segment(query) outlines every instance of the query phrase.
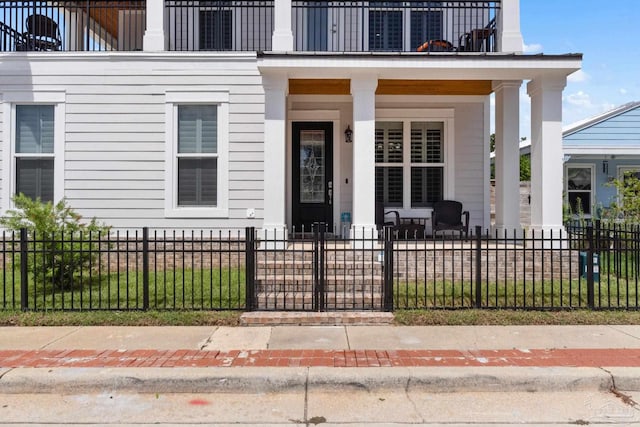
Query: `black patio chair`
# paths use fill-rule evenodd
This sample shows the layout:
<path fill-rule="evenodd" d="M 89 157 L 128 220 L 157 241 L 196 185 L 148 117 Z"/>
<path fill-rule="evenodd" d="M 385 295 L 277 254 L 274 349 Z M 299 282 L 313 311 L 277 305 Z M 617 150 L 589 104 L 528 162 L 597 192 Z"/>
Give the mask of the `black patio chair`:
<path fill-rule="evenodd" d="M 62 49 L 62 42 L 58 24 L 51 18 L 44 15 L 35 14 L 26 17 L 26 30 L 23 34 L 24 39 L 23 44 L 19 49 L 17 46 L 16 50 L 47 51 L 57 51 Z"/>
<path fill-rule="evenodd" d="M 375 207 L 375 218 L 376 226 L 378 230 L 384 230 L 385 227 L 390 227 L 391 232 L 395 233 L 399 231 L 401 225 L 399 212 L 395 210 L 387 211 L 385 213 L 383 202 L 376 202 Z M 386 217 L 390 216 L 390 218 Z"/>
<path fill-rule="evenodd" d="M 463 204 L 457 201 L 447 200 L 435 202 L 432 214 L 432 233 L 435 238 L 437 231 L 443 231 L 447 230 L 458 231 L 468 237 L 469 219 L 469 211 L 463 211 Z"/>

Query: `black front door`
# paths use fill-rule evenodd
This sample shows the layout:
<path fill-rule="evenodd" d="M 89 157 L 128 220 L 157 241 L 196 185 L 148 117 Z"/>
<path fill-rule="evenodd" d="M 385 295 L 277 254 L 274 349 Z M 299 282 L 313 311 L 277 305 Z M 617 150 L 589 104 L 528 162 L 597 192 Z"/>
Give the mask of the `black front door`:
<path fill-rule="evenodd" d="M 292 218 L 295 231 L 311 230 L 311 225 L 315 222 L 325 222 L 331 231 L 333 224 L 333 138 L 333 122 L 293 122 L 293 155 L 292 190 L 293 194 L 292 203 Z"/>

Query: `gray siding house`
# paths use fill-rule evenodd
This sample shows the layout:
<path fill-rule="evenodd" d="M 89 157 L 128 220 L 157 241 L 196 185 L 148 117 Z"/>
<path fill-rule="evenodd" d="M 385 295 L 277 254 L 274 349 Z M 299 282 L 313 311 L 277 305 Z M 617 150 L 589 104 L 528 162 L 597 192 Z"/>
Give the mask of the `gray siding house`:
<path fill-rule="evenodd" d="M 135 0 L 118 2 L 90 0 L 80 9 L 75 1 L 42 2 L 24 1 L 0 3 L 0 214 L 12 207 L 11 197 L 19 191 L 51 202 L 64 198 L 84 216 L 95 217 L 117 228 L 240 228 L 253 225 L 267 236 L 283 236 L 319 220 L 339 229 L 348 218 L 347 235 L 376 235 L 375 212 L 376 200 L 408 217 L 429 219 L 434 202 L 444 199 L 459 200 L 470 213 L 471 224 L 490 228 L 489 141 L 491 108 L 496 116 L 496 229 L 520 229 L 519 209 L 510 201 L 518 199 L 519 87 L 526 81 L 532 105 L 532 228 L 540 231 L 562 229 L 562 188 L 556 185 L 562 178 L 562 95 L 567 76 L 581 67 L 581 55 L 522 55 L 519 0 L 407 2 L 395 4 L 362 1 L 310 4 L 296 0 L 226 1 Z M 610 174 L 619 166 L 609 159 Z M 488 101 L 493 92 L 495 107 Z"/>

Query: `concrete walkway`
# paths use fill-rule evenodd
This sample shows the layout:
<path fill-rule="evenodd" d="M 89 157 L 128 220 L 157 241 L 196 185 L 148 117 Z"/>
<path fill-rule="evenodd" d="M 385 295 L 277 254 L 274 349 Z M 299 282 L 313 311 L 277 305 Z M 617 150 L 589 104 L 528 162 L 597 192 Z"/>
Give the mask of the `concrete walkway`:
<path fill-rule="evenodd" d="M 459 326 L 413 327 L 391 326 L 282 326 L 258 327 L 0 327 L 0 393 L 25 393 L 35 389 L 55 391 L 93 391 L 108 388 L 166 392 L 203 391 L 281 390 L 324 385 L 337 386 L 358 383 L 368 387 L 406 387 L 410 384 L 425 389 L 476 390 L 565 390 L 591 388 L 605 390 L 614 387 L 626 390 L 640 390 L 640 326 Z"/>
<path fill-rule="evenodd" d="M 0 426 L 96 424 L 96 420 L 114 426 L 158 424 L 183 425 L 386 425 L 513 425 L 640 424 L 640 341 L 640 326 L 463 326 L 443 327 L 355 326 L 276 326 L 264 327 L 0 327 Z"/>

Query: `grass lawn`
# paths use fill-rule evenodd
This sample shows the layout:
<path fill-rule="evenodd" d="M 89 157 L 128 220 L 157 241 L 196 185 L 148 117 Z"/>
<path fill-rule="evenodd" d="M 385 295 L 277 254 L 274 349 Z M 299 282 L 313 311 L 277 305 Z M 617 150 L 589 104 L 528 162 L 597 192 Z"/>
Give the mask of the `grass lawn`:
<path fill-rule="evenodd" d="M 245 308 L 245 273 L 243 269 L 210 269 L 149 272 L 149 308 L 159 310 L 182 309 L 199 310 L 232 310 Z M 91 276 L 87 274 L 67 289 L 62 290 L 58 287 L 36 283 L 30 278 L 28 290 L 28 308 L 40 310 L 138 310 L 143 308 L 143 280 L 142 273 L 128 272 L 119 274 L 115 273 Z M 5 279 L 0 283 L 0 308 L 20 308 L 21 299 L 19 274 L 14 278 L 10 271 L 0 277 Z"/>
<path fill-rule="evenodd" d="M 570 281 L 518 282 L 483 283 L 481 287 L 482 307 L 502 309 L 524 309 L 537 308 L 550 309 L 582 308 L 588 306 L 587 295 L 587 282 L 584 278 Z M 454 308 L 472 308 L 475 302 L 475 285 L 470 282 L 435 281 L 426 283 L 422 282 L 402 282 L 394 284 L 394 306 L 399 309 Z M 600 281 L 594 283 L 594 296 L 595 306 L 601 308 L 639 308 L 638 284 L 612 276 L 603 276 Z"/>

